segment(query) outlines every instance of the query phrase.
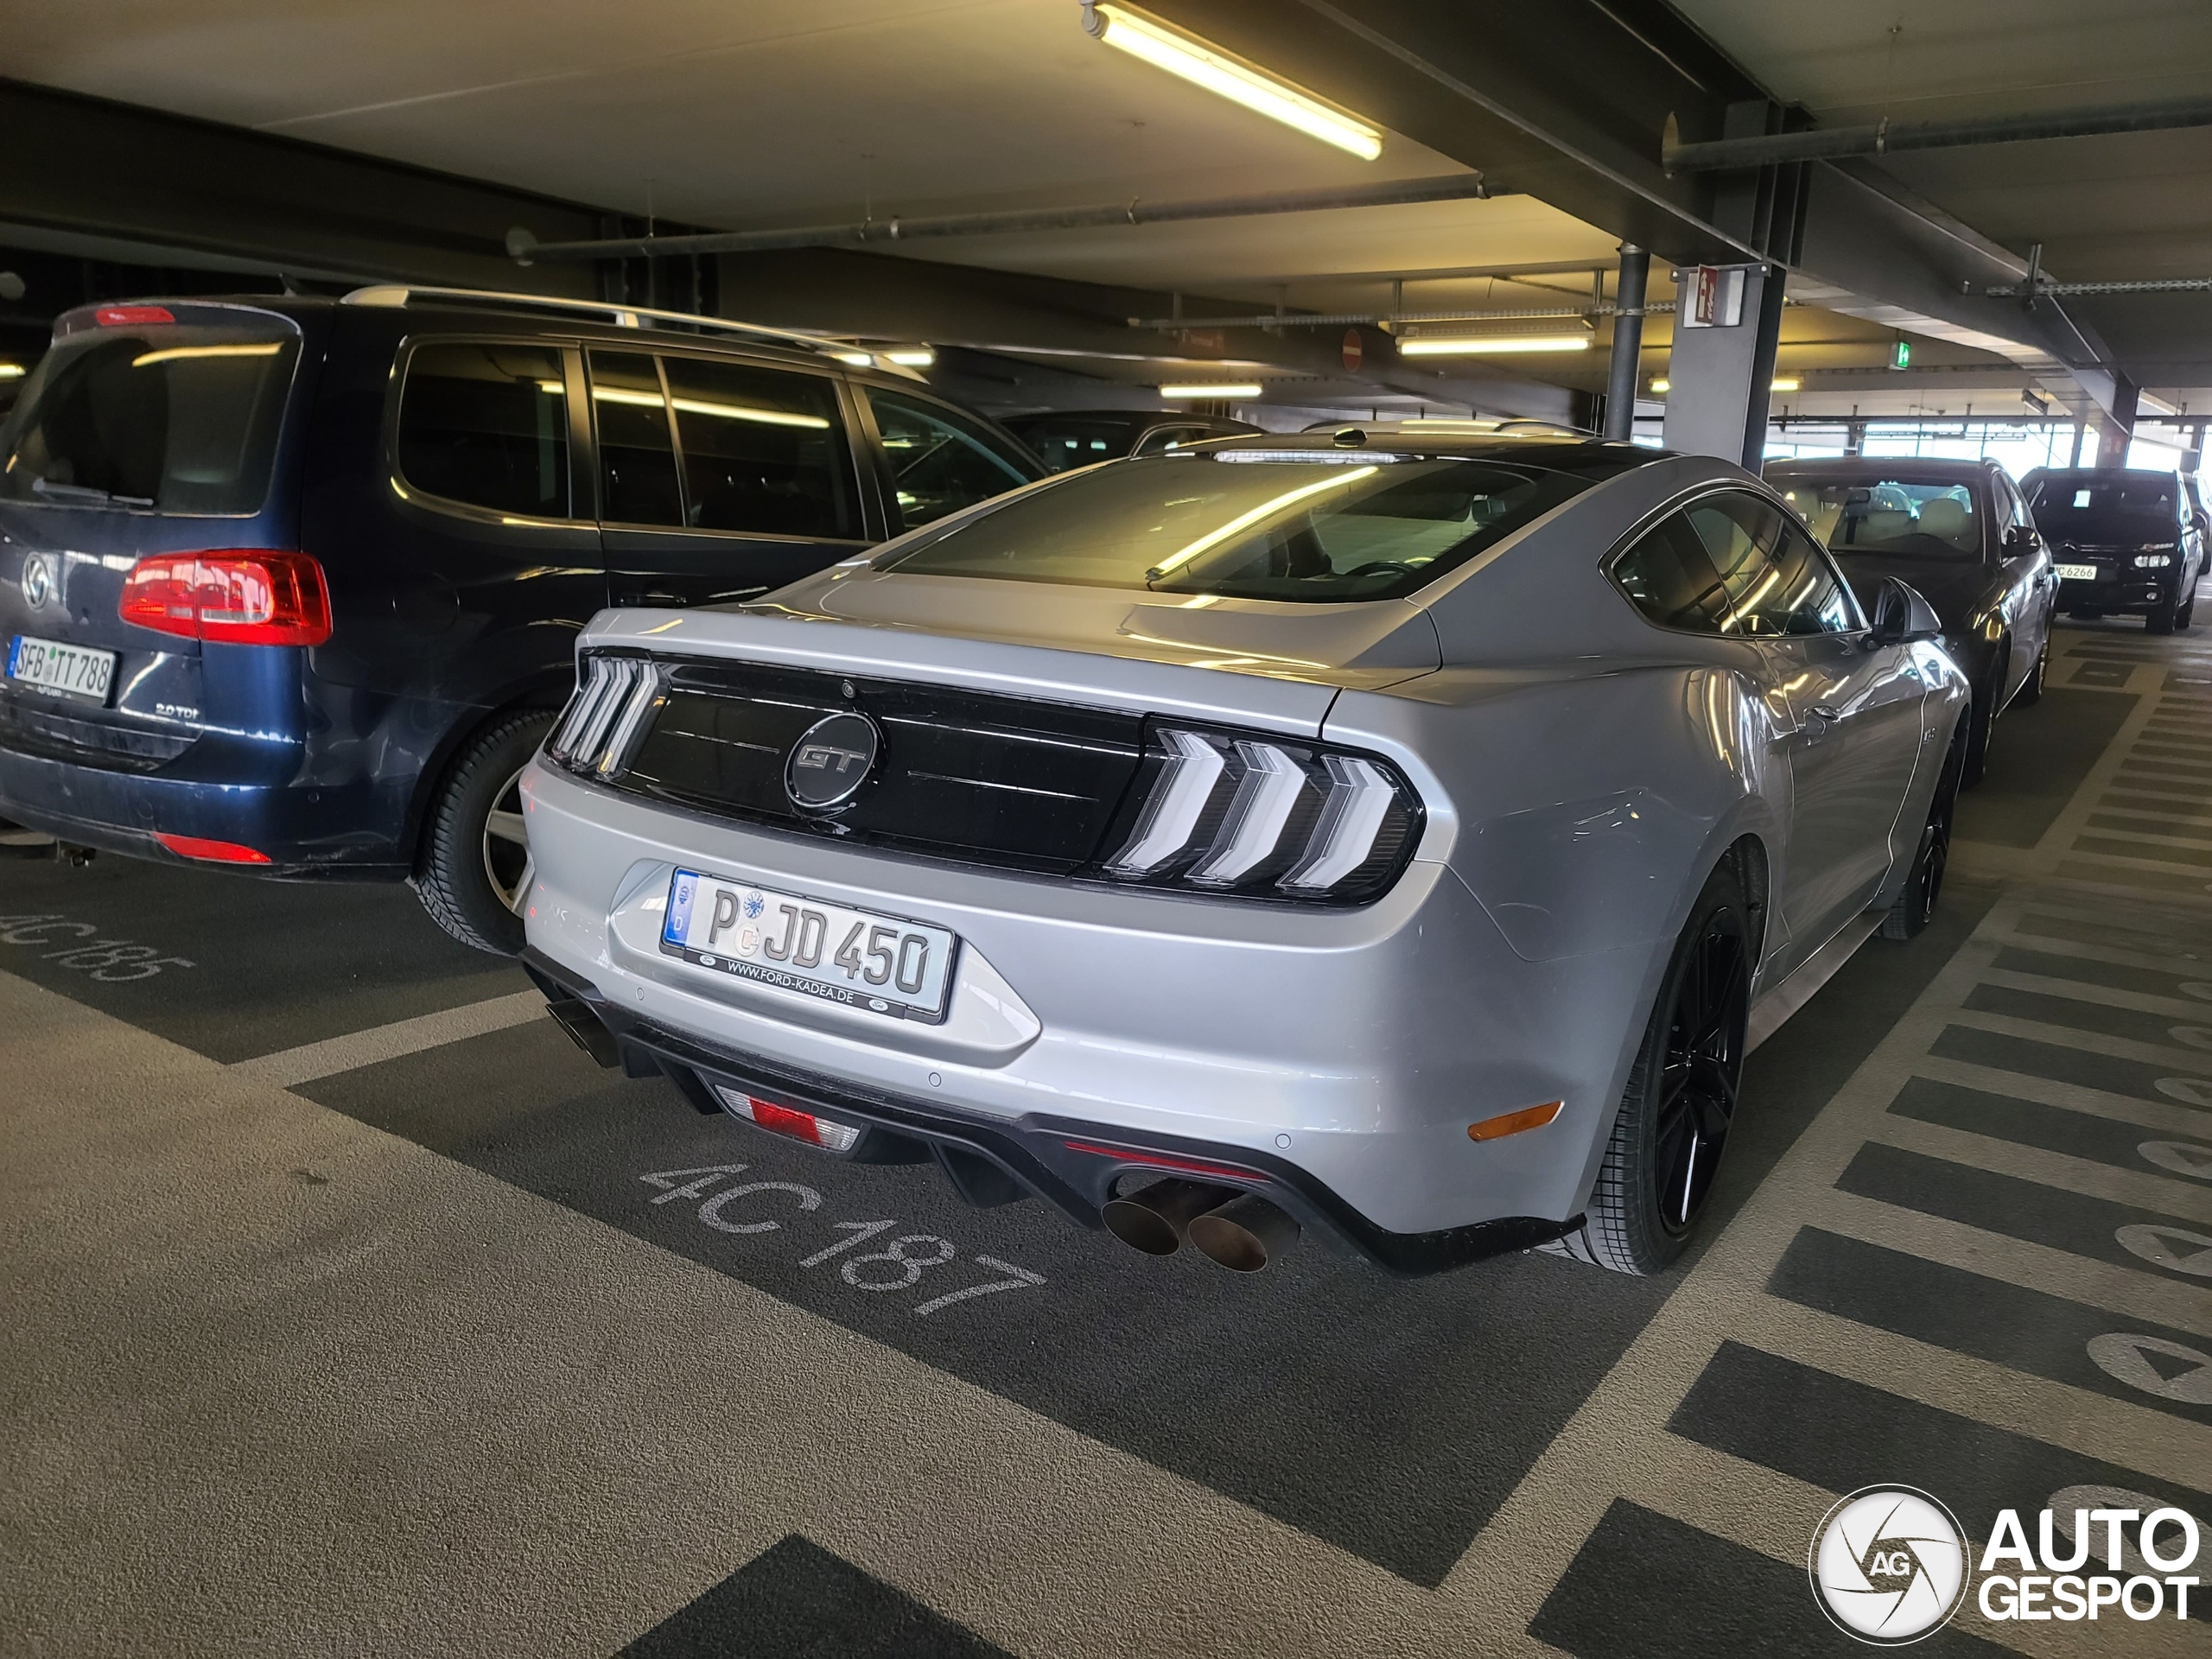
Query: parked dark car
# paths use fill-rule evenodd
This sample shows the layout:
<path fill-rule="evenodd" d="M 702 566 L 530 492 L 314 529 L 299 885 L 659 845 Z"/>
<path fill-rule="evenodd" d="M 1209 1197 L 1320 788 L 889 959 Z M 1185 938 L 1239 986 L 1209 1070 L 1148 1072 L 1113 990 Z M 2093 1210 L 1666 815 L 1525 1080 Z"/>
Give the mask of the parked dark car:
<path fill-rule="evenodd" d="M 2072 616 L 2088 620 L 2108 614 L 2142 614 L 2149 632 L 2166 635 L 2191 625 L 2196 583 L 2204 570 L 2209 524 L 2193 494 L 2193 482 L 2175 473 L 2134 469 L 2050 468 L 2031 471 L 2023 483 L 2028 503 L 2051 547 L 2060 578 L 2059 605 Z"/>
<path fill-rule="evenodd" d="M 1172 445 L 1262 432 L 1262 428 L 1229 417 L 1189 414 L 1175 411 L 1095 410 L 1027 415 L 1006 418 L 1004 424 L 1041 457 L 1049 471 L 1057 473 L 1122 456 L 1161 454 Z"/>
<path fill-rule="evenodd" d="M 1035 459 L 999 428 L 932 396 L 915 377 L 850 365 L 851 345 L 660 313 L 388 287 L 325 298 L 169 299 L 68 312 L 0 434 L 0 815 L 75 844 L 292 877 L 409 878 L 448 931 L 486 950 L 519 950 L 531 867 L 516 780 L 572 688 L 575 635 L 603 607 L 708 605 L 753 598 L 914 526 L 1042 475 Z"/>
<path fill-rule="evenodd" d="M 2047 668 L 2056 585 L 2050 557 L 2019 492 L 1998 462 L 1859 457 L 1819 461 L 1776 461 L 1764 474 L 1828 546 L 1862 605 L 1870 607 L 1884 578 L 1901 578 L 1929 601 L 1942 620 L 1944 646 L 1970 677 L 1973 701 L 1962 777 L 1969 785 L 1982 776 L 1993 725 L 2006 707 L 2031 705 L 2041 696 Z"/>

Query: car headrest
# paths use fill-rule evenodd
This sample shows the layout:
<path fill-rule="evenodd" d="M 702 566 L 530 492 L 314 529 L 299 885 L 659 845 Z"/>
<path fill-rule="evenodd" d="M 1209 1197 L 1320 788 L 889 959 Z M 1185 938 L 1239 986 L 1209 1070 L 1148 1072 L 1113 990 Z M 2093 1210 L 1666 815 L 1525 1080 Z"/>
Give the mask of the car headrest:
<path fill-rule="evenodd" d="M 1918 528 L 1923 533 L 1937 537 L 1963 546 L 1967 542 L 1970 521 L 1967 505 L 1954 497 L 1945 496 L 1929 499 L 1923 504 L 1920 511 Z"/>
<path fill-rule="evenodd" d="M 1907 510 L 1877 509 L 1866 513 L 1859 520 L 1853 540 L 1860 543 L 1893 540 L 1911 534 L 1915 527 L 1913 517 Z"/>

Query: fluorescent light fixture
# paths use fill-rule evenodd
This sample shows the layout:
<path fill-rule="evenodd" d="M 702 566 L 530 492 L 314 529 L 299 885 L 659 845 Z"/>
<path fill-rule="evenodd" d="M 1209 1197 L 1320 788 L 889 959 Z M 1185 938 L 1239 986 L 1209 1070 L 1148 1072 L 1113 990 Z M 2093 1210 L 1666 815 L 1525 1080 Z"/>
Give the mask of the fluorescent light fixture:
<path fill-rule="evenodd" d="M 0 362 L 0 379 L 11 379 L 23 377 L 27 372 L 23 365 L 12 362 Z"/>
<path fill-rule="evenodd" d="M 1491 335 L 1458 337 L 1417 337 L 1399 341 L 1399 353 L 1408 357 L 1583 352 L 1591 349 L 1592 337 L 1586 334 L 1558 334 Z"/>
<path fill-rule="evenodd" d="M 1172 399 L 1255 399 L 1262 394 L 1262 386 L 1255 381 L 1215 385 L 1180 384 L 1162 385 L 1158 388 L 1160 397 Z"/>
<path fill-rule="evenodd" d="M 1792 392 L 1801 390 L 1802 381 L 1796 377 L 1777 377 L 1770 382 L 1770 391 L 1776 392 Z M 1654 394 L 1663 395 L 1670 390 L 1670 382 L 1666 378 L 1654 378 L 1649 384 L 1649 390 Z"/>
<path fill-rule="evenodd" d="M 1085 6 L 1085 28 L 1103 43 L 1365 160 L 1376 160 L 1382 150 L 1382 134 L 1377 129 L 1327 106 L 1313 97 L 1208 46 L 1118 6 L 1103 3 Z"/>
<path fill-rule="evenodd" d="M 272 356 L 283 349 L 282 341 L 172 347 L 142 353 L 132 359 L 132 367 L 148 366 L 173 360 L 217 358 Z"/>
<path fill-rule="evenodd" d="M 873 358 L 868 352 L 839 352 L 832 353 L 837 360 L 849 366 L 866 369 L 874 366 Z"/>
<path fill-rule="evenodd" d="M 935 359 L 933 349 L 925 346 L 890 349 L 881 354 L 887 362 L 901 367 L 920 369 L 931 366 Z"/>

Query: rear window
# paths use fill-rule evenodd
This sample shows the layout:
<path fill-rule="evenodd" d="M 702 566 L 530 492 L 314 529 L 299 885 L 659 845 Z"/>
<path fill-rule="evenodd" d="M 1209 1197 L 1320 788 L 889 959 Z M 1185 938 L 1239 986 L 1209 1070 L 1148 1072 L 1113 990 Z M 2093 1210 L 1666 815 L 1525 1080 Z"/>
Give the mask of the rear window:
<path fill-rule="evenodd" d="M 1768 468 L 1767 478 L 1834 552 L 1942 560 L 1979 558 L 1983 546 L 1982 518 L 1974 487 L 1954 478 L 1882 472 L 1847 480 L 1793 475 L 1784 469 Z"/>
<path fill-rule="evenodd" d="M 296 365 L 301 336 L 290 321 L 266 313 L 237 311 L 213 321 L 129 323 L 76 328 L 61 335 L 29 378 L 1 437 L 0 498 L 26 503 L 124 508 L 183 515 L 248 516 L 259 512 L 267 496 L 284 404 Z"/>
<path fill-rule="evenodd" d="M 1121 456 L 1128 452 L 1137 423 L 1128 419 L 1071 417 L 1050 417 L 1041 420 L 1013 423 L 1013 429 L 1043 460 L 1049 471 L 1057 473 Z"/>
<path fill-rule="evenodd" d="M 2048 474 L 2032 481 L 2029 504 L 2045 533 L 2072 534 L 2092 533 L 2096 524 L 2126 524 L 2133 528 L 2171 528 L 2178 521 L 2176 476 L 2162 474 L 2111 471 Z"/>
<path fill-rule="evenodd" d="M 912 574 L 969 576 L 1313 602 L 1379 600 L 1408 594 L 1588 487 L 1590 480 L 1536 468 L 1459 458 L 1376 455 L 1322 458 L 1306 452 L 1224 451 L 1131 460 L 1060 478 L 982 515 L 957 523 L 892 555 L 886 567 Z"/>

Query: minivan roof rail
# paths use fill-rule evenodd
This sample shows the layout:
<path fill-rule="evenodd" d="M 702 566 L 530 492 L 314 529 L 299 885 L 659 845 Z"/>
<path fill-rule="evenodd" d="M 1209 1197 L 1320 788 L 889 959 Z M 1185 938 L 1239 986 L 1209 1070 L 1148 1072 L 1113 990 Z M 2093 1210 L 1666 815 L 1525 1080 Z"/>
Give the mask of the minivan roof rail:
<path fill-rule="evenodd" d="M 877 366 L 874 353 L 856 342 L 714 317 L 613 302 L 470 289 L 409 284 L 383 284 L 359 288 L 344 295 L 340 303 L 401 308 L 418 300 L 441 300 L 575 313 L 601 317 L 619 327 L 642 327 L 649 321 L 755 337 L 854 359 L 866 357 L 867 364 L 854 363 L 854 366 Z"/>

